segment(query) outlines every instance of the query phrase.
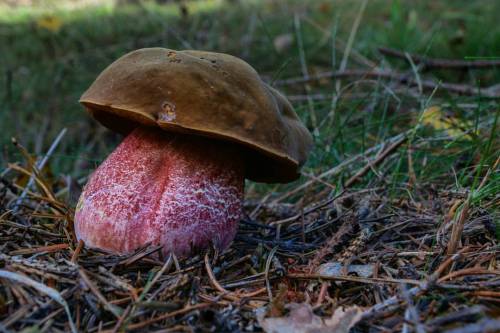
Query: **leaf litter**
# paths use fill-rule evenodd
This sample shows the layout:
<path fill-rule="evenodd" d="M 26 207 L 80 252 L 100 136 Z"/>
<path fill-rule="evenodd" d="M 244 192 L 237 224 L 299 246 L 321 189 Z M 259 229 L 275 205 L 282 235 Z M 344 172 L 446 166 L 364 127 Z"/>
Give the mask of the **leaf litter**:
<path fill-rule="evenodd" d="M 348 189 L 315 198 L 303 209 L 298 205 L 247 200 L 239 232 L 231 248 L 222 254 L 212 251 L 181 261 L 173 256 L 164 259 L 150 255 L 159 252 L 159 247 L 147 246 L 129 255 L 113 255 L 87 248 L 76 241 L 72 226 L 73 209 L 53 193 L 58 184 L 49 184 L 40 173 L 35 173 L 37 188 L 26 191 L 15 183 L 16 174 L 11 171 L 11 177 L 2 177 L 0 227 L 1 248 L 0 259 L 0 324 L 3 331 L 18 331 L 37 326 L 53 331 L 100 331 L 111 332 L 165 329 L 184 331 L 347 332 L 381 331 L 419 325 L 430 331 L 444 331 L 462 325 L 493 325 L 498 312 L 500 290 L 498 261 L 499 249 L 494 225 L 496 217 L 479 207 L 471 207 L 456 252 L 447 254 L 451 228 L 443 232 L 442 217 L 457 209 L 465 194 L 422 187 L 412 201 L 390 197 L 386 189 L 379 187 L 364 190 Z M 27 193 L 16 212 L 9 208 L 23 192 Z M 17 164 L 19 176 L 30 171 Z M 449 320 L 457 310 L 463 313 L 462 317 Z"/>

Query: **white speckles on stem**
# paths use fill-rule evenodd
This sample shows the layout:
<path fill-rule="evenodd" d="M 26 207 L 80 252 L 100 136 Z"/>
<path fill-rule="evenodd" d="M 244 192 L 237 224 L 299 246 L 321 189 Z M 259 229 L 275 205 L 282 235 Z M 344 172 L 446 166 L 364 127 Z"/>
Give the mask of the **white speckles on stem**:
<path fill-rule="evenodd" d="M 94 173 L 82 194 L 83 206 L 75 215 L 75 224 L 78 238 L 83 239 L 89 246 L 102 248 L 116 252 L 127 253 L 147 243 L 164 245 L 164 252 L 172 251 L 181 256 L 188 255 L 192 249 L 207 247 L 212 243 L 221 248 L 227 247 L 235 234 L 237 223 L 240 217 L 244 183 L 243 174 L 243 163 L 234 147 L 205 139 L 170 135 L 158 130 L 148 129 L 137 129 L 122 143 Z"/>

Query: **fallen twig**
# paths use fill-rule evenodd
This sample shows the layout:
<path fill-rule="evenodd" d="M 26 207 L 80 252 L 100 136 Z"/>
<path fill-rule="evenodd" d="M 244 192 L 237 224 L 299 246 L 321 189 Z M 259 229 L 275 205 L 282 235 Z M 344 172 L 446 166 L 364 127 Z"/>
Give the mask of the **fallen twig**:
<path fill-rule="evenodd" d="M 57 244 L 46 246 L 34 248 L 22 249 L 13 251 L 8 254 L 12 255 L 24 255 L 36 253 L 49 252 L 54 252 L 62 250 L 69 248 L 69 246 L 66 242 L 62 244 Z"/>
<path fill-rule="evenodd" d="M 411 76 L 407 74 L 394 71 L 382 70 L 372 70 L 374 71 L 356 70 L 330 71 L 307 77 L 307 78 L 302 77 L 286 79 L 274 82 L 277 85 L 286 85 L 301 84 L 328 78 L 345 78 L 349 77 L 387 79 L 397 81 L 403 84 L 407 84 L 411 86 L 417 85 L 417 81 Z M 442 89 L 454 93 L 475 96 L 479 95 L 488 98 L 500 98 L 500 85 L 494 85 L 487 87 L 477 87 L 472 85 L 441 82 L 430 79 L 426 79 L 420 81 L 422 88 L 429 90 Z"/>
<path fill-rule="evenodd" d="M 291 279 L 298 279 L 309 280 L 313 279 L 318 280 L 326 280 L 337 281 L 354 282 L 372 284 L 399 284 L 403 283 L 415 285 L 420 285 L 419 281 L 404 279 L 377 278 L 366 278 L 354 276 L 335 276 L 316 274 L 308 274 L 290 273 L 285 276 Z"/>
<path fill-rule="evenodd" d="M 486 318 L 476 323 L 467 325 L 457 328 L 449 330 L 444 331 L 443 333 L 492 333 L 499 332 L 500 328 L 500 319 L 490 319 Z"/>
<path fill-rule="evenodd" d="M 35 178 L 35 173 L 43 169 L 43 168 L 55 150 L 66 133 L 68 129 L 63 128 L 56 138 L 54 140 L 50 147 L 42 159 L 37 162 L 27 184 L 20 195 L 15 202 L 11 210 L 15 213 L 19 208 L 19 206 L 22 202 L 30 189 L 33 185 Z"/>
<path fill-rule="evenodd" d="M 370 170 L 374 167 L 381 163 L 384 159 L 392 153 L 405 142 L 407 136 L 403 136 L 378 155 L 375 159 L 371 161 L 354 175 L 345 182 L 345 187 L 349 187 L 356 182 L 362 177 Z"/>
<path fill-rule="evenodd" d="M 86 274 L 84 269 L 79 269 L 79 273 L 82 279 L 88 287 L 97 298 L 105 307 L 107 309 L 118 319 L 120 318 L 123 312 L 123 310 L 117 306 L 113 304 L 109 303 L 99 290 L 90 279 Z"/>
<path fill-rule="evenodd" d="M 280 196 L 273 201 L 273 203 L 277 203 L 284 200 L 289 197 L 307 188 L 316 182 L 322 179 L 338 174 L 350 165 L 367 156 L 373 153 L 379 151 L 383 147 L 388 144 L 392 144 L 399 141 L 407 136 L 408 132 L 405 132 L 389 138 L 382 142 L 371 147 L 363 152 L 348 159 L 328 170 L 327 170 L 320 174 L 289 191 Z"/>
<path fill-rule="evenodd" d="M 463 69 L 469 69 L 488 68 L 493 67 L 500 66 L 500 59 L 488 60 L 465 60 L 453 59 L 435 58 L 431 58 L 415 54 L 410 54 L 406 52 L 390 48 L 385 47 L 381 47 L 377 49 L 383 54 L 389 56 L 403 59 L 407 60 L 408 56 L 410 57 L 415 64 L 423 65 L 423 69 L 430 68 Z"/>

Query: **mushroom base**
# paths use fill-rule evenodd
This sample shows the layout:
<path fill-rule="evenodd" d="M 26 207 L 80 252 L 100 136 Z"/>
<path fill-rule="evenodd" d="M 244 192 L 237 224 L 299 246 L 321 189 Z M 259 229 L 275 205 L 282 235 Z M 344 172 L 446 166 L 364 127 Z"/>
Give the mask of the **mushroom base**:
<path fill-rule="evenodd" d="M 187 256 L 195 251 L 213 245 L 220 250 L 228 247 L 235 235 L 241 214 L 244 189 L 244 162 L 234 145 L 198 137 L 167 133 L 158 129 L 140 127 L 131 132 L 117 148 L 95 171 L 86 185 L 77 205 L 75 215 L 75 230 L 77 238 L 84 241 L 87 246 L 121 254 L 129 253 L 147 244 L 162 245 L 164 255 L 173 252 L 179 256 Z"/>

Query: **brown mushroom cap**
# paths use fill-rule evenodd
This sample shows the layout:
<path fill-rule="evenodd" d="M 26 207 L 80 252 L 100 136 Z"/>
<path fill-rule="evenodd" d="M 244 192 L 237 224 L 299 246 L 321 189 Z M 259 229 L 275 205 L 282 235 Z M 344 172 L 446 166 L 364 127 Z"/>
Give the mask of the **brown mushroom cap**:
<path fill-rule="evenodd" d="M 117 132 L 126 134 L 139 125 L 158 126 L 164 130 L 205 136 L 234 142 L 245 145 L 246 177 L 254 181 L 271 182 L 287 182 L 297 179 L 299 169 L 305 162 L 312 143 L 311 135 L 295 113 L 290 103 L 277 91 L 262 81 L 256 71 L 244 61 L 226 54 L 197 51 L 178 51 L 162 48 L 146 48 L 134 51 L 121 57 L 104 70 L 79 100 L 91 115 L 103 125 Z"/>

